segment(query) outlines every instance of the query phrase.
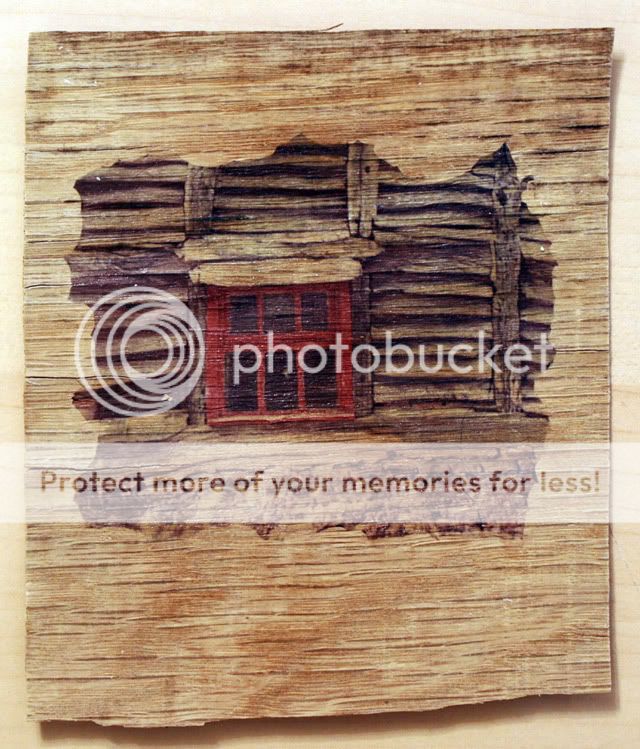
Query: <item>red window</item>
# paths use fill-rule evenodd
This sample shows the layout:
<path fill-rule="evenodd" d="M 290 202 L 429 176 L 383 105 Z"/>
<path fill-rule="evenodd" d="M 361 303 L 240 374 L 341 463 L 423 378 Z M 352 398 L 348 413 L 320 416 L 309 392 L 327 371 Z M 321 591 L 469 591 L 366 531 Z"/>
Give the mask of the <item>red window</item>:
<path fill-rule="evenodd" d="M 352 339 L 350 284 L 342 283 L 238 288 L 209 287 L 207 322 L 207 359 L 206 384 L 207 416 L 209 424 L 233 421 L 278 421 L 300 419 L 328 419 L 351 418 L 354 414 L 353 388 L 350 354 Z M 335 348 L 337 332 L 349 348 L 338 355 Z M 299 353 L 306 346 L 312 346 L 300 360 Z M 269 335 L 271 331 L 273 347 L 269 356 Z"/>

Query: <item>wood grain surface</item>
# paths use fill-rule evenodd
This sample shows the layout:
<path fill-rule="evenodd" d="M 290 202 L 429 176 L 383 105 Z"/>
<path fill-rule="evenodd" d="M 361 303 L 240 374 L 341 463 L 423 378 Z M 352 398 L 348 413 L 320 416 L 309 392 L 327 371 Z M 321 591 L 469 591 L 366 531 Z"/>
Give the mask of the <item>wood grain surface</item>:
<path fill-rule="evenodd" d="M 5 564 L 0 566 L 1 618 L 5 646 L 0 653 L 3 715 L 0 732 L 4 746 L 192 746 L 208 744 L 244 747 L 322 747 L 333 744 L 421 747 L 428 741 L 441 747 L 492 746 L 556 747 L 561 743 L 584 747 L 635 746 L 640 739 L 637 709 L 640 663 L 637 636 L 640 601 L 635 571 L 639 563 L 637 527 L 616 525 L 612 528 L 615 696 L 531 698 L 424 713 L 318 719 L 233 721 L 190 729 L 134 730 L 83 724 L 25 722 L 24 647 L 23 536 L 13 523 L 0 526 Z M 169 7 L 160 3 L 143 18 L 124 1 L 91 10 L 73 0 L 61 0 L 55 11 L 34 0 L 17 5 L 10 3 L 3 9 L 1 34 L 5 52 L 0 68 L 6 99 L 0 114 L 8 137 L 0 160 L 0 177 L 5 199 L 0 207 L 0 223 L 3 229 L 3 294 L 0 298 L 3 320 L 1 357 L 5 383 L 1 405 L 1 433 L 8 442 L 22 439 L 21 297 L 23 134 L 27 31 L 49 29 L 224 28 L 327 28 L 344 21 L 343 28 L 394 27 L 398 26 L 398 9 L 385 3 L 342 5 L 339 11 L 330 5 L 300 6 L 284 1 L 277 6 L 221 2 L 214 9 L 198 0 Z M 402 4 L 402 23 L 407 26 L 497 27 L 616 25 L 613 95 L 615 119 L 612 164 L 611 240 L 613 364 L 613 435 L 616 440 L 636 440 L 639 411 L 637 353 L 631 341 L 638 340 L 637 273 L 638 152 L 635 123 L 638 115 L 638 9 L 625 1 L 583 3 L 579 0 L 570 0 L 562 5 L 517 0 L 506 7 L 500 2 L 477 3 L 421 2 Z M 21 479 L 9 451 L 3 448 L 2 481 L 17 499 L 21 496 Z M 638 478 L 632 473 L 616 477 L 615 501 L 633 502 Z"/>
<path fill-rule="evenodd" d="M 298 527 L 266 543 L 247 528 L 211 528 L 174 538 L 118 528 L 34 527 L 29 530 L 29 667 L 31 715 L 39 719 L 89 719 L 105 723 L 152 725 L 196 723 L 220 718 L 414 710 L 535 694 L 608 691 L 610 684 L 608 625 L 608 539 L 606 527 L 527 527 L 523 538 L 510 541 L 489 535 L 437 538 L 427 535 L 375 540 L 338 528 L 319 535 Z M 608 437 L 608 347 L 607 228 L 609 31 L 379 32 L 365 34 L 264 36 L 42 35 L 32 38 L 27 116 L 26 405 L 29 438 L 96 438 L 107 429 L 89 424 L 68 406 L 77 382 L 68 350 L 84 306 L 67 300 L 69 285 L 65 257 L 81 236 L 79 201 L 72 184 L 78 177 L 118 160 L 153 156 L 213 165 L 238 158 L 260 157 L 302 130 L 317 140 L 375 142 L 377 153 L 402 166 L 404 174 L 448 180 L 464 172 L 481 147 L 491 153 L 507 139 L 523 174 L 534 174 L 529 204 L 541 216 L 558 264 L 553 334 L 558 355 L 541 388 L 541 403 L 549 418 L 549 439 L 603 440 Z M 163 434 L 167 421 L 128 425 L 129 436 Z M 370 218 L 363 209 L 350 219 L 366 229 Z M 186 415 L 174 415 L 175 432 L 185 426 Z"/>

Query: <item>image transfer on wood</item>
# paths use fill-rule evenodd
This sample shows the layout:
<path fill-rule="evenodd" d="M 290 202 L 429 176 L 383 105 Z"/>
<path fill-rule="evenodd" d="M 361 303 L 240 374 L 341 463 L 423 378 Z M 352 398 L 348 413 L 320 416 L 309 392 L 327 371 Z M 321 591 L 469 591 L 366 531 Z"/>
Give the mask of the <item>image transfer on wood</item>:
<path fill-rule="evenodd" d="M 468 360 L 477 358 L 478 338 L 483 335 L 487 350 L 499 346 L 498 366 L 509 347 L 548 334 L 553 313 L 552 271 L 555 264 L 537 218 L 528 209 L 522 195 L 530 178 L 520 179 L 507 143 L 455 180 L 436 184 L 407 178 L 365 144 L 323 145 L 299 137 L 276 149 L 272 157 L 209 168 L 190 166 L 183 162 L 148 160 L 119 163 L 82 177 L 75 185 L 82 198 L 82 235 L 74 253 L 68 258 L 72 273 L 72 298 L 89 304 L 123 286 L 152 285 L 187 299 L 206 331 L 206 367 L 198 396 L 176 406 L 188 410 L 190 425 L 246 421 L 353 420 L 371 413 L 366 429 L 394 422 L 405 440 L 414 436 L 402 413 L 454 407 L 476 412 L 542 415 L 533 391 L 535 366 L 524 373 L 442 370 L 429 375 L 416 366 L 397 374 L 337 372 L 314 379 L 299 371 L 288 377 L 261 378 L 258 370 L 233 386 L 230 362 L 234 345 L 252 344 L 266 351 L 268 330 L 274 332 L 274 343 L 288 343 L 296 353 L 305 345 L 329 345 L 338 331 L 346 345 L 368 342 L 385 354 L 385 335 L 416 349 L 421 342 L 431 354 L 436 343 L 461 344 Z M 87 417 L 102 419 L 119 415 L 80 391 L 74 401 Z M 132 360 L 162 364 L 167 353 L 154 338 Z M 543 435 L 543 424 L 532 420 L 530 434 Z M 108 388 L 100 392 L 105 401 L 119 395 Z M 531 439 L 523 420 L 521 440 Z"/>
<path fill-rule="evenodd" d="M 610 691 L 608 530 L 605 520 L 580 513 L 592 497 L 607 502 L 607 463 L 588 462 L 609 437 L 608 247 L 607 242 L 609 101 L 612 31 L 605 29 L 496 31 L 381 31 L 330 33 L 42 33 L 31 37 L 27 89 L 25 224 L 25 429 L 29 456 L 37 456 L 27 536 L 27 667 L 30 716 L 36 720 L 90 720 L 105 724 L 147 726 L 190 725 L 225 719 L 408 711 L 545 694 L 579 694 Z M 116 460 L 125 461 L 127 476 L 111 477 Z M 271 505 L 259 493 L 273 486 Z"/>

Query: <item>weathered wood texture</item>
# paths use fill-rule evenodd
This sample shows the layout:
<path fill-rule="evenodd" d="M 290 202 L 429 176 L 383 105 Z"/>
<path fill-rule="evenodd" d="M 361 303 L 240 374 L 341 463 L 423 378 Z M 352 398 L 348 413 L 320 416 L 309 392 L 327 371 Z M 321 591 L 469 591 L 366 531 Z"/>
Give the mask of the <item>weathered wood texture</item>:
<path fill-rule="evenodd" d="M 426 535 L 370 540 L 358 533 L 335 529 L 315 534 L 304 528 L 289 529 L 279 540 L 262 541 L 251 528 L 203 529 L 198 535 L 164 540 L 149 533 L 103 529 L 61 533 L 58 527 L 38 526 L 29 535 L 30 586 L 29 671 L 32 715 L 37 718 L 88 718 L 106 723 L 152 725 L 197 723 L 221 718 L 272 715 L 323 715 L 423 709 L 532 694 L 606 691 L 609 687 L 605 574 L 594 574 L 593 565 L 606 569 L 607 539 L 599 528 L 529 527 L 521 540 L 482 536 L 436 538 Z"/>
<path fill-rule="evenodd" d="M 182 265 L 182 276 L 166 275 L 160 288 L 171 291 L 174 282 L 179 297 L 185 285 L 224 287 L 268 286 L 351 280 L 355 298 L 363 272 L 372 275 L 375 294 L 368 301 L 366 336 L 358 335 L 358 342 L 373 342 L 380 352 L 382 369 L 367 378 L 372 388 L 372 409 L 357 408 L 357 416 L 393 402 L 398 412 L 379 411 L 372 427 L 387 425 L 390 417 L 404 440 L 413 436 L 402 418 L 402 410 L 464 405 L 471 409 L 518 414 L 537 402 L 532 389 L 539 365 L 523 376 L 506 370 L 503 353 L 513 344 L 534 344 L 549 333 L 553 310 L 552 270 L 556 263 L 546 252 L 549 242 L 531 235 L 539 220 L 531 215 L 521 197 L 530 178 L 520 180 L 507 144 L 456 179 L 443 183 L 411 180 L 376 155 L 372 146 L 358 142 L 344 145 L 318 144 L 300 135 L 262 159 L 209 168 L 189 167 L 184 190 L 184 242 L 166 242 L 161 249 Z M 72 295 L 85 294 L 88 279 L 95 295 L 86 302 L 96 302 L 114 287 L 109 272 L 97 278 L 91 269 L 108 265 L 110 254 L 132 250 L 125 278 L 121 263 L 114 278 L 123 286 L 147 285 L 148 255 L 158 247 L 142 243 L 144 237 L 163 237 L 166 221 L 157 201 L 159 186 L 167 176 L 167 163 L 147 160 L 100 170 L 75 182 L 82 200 L 83 234 L 76 248 L 83 260 L 71 256 Z M 466 358 L 473 370 L 466 374 L 447 368 L 431 375 L 416 366 L 406 373 L 387 373 L 386 335 L 417 350 L 421 344 L 434 359 L 437 347 L 460 345 L 472 347 Z M 482 373 L 472 364 L 478 360 L 478 334 L 486 336 L 486 347 L 501 346 L 500 375 L 488 367 Z M 137 359 L 160 367 L 169 354 L 152 335 L 152 346 L 135 353 Z M 530 325 L 522 301 L 541 290 L 547 302 Z M 108 408 L 92 408 L 81 391 L 74 400 L 88 418 L 110 418 Z M 86 237 L 97 223 L 102 226 L 99 250 L 88 254 Z M 396 281 L 396 294 L 378 293 L 374 287 Z M 527 271 L 533 261 L 544 271 L 535 278 Z M 438 292 L 457 289 L 466 282 L 465 291 L 446 295 Z M 137 168 L 142 177 L 122 179 L 123 170 L 134 175 Z M 151 204 L 156 225 L 149 226 Z M 109 403 L 110 395 L 101 388 L 102 399 Z M 310 237 L 309 221 L 317 224 Z"/>
<path fill-rule="evenodd" d="M 383 421 L 368 412 L 347 427 L 330 425 L 303 433 L 306 440 L 399 439 L 394 421 L 400 413 L 416 439 L 599 440 L 608 438 L 608 362 L 607 209 L 610 30 L 480 32 L 377 32 L 338 34 L 39 34 L 31 39 L 27 108 L 25 313 L 27 434 L 30 439 L 166 439 L 168 433 L 210 440 L 212 429 L 189 420 L 189 409 L 144 419 L 89 421 L 69 403 L 79 387 L 72 352 L 77 325 L 98 289 L 121 286 L 144 251 L 146 280 L 189 299 L 185 260 L 166 247 L 197 250 L 211 224 L 232 234 L 247 207 L 236 187 L 248 159 L 257 162 L 302 132 L 314 143 L 374 144 L 376 153 L 403 174 L 379 170 L 376 217 L 362 151 L 347 146 L 334 156 L 349 165 L 348 188 L 336 195 L 331 157 L 324 166 L 323 212 L 300 218 L 300 233 L 310 245 L 333 238 L 337 260 L 354 233 L 394 247 L 398 272 L 381 274 L 364 244 L 351 257 L 363 263 L 369 280 L 372 341 L 378 334 L 380 317 L 395 315 L 412 338 L 412 315 L 475 316 L 494 330 L 493 282 L 483 252 L 496 229 L 482 208 L 501 196 L 470 190 L 469 222 L 478 229 L 469 262 L 444 270 L 438 256 L 439 229 L 427 228 L 409 241 L 397 231 L 396 213 L 433 226 L 446 193 L 485 154 L 496 153 L 507 140 L 521 180 L 531 174 L 524 197 L 530 209 L 519 210 L 521 263 L 528 289 L 518 300 L 520 336 L 548 325 L 557 352 L 552 368 L 536 381 L 534 401 L 526 380 L 519 396 L 528 411 L 548 416 L 548 421 L 519 413 L 479 413 L 466 403 L 442 404 L 424 398 L 424 383 L 402 382 L 402 409 L 395 381 L 380 383 L 374 404 Z M 28 668 L 31 716 L 40 719 L 82 719 L 142 725 L 199 722 L 232 716 L 322 714 L 417 709 L 533 694 L 602 691 L 609 689 L 607 528 L 602 526 L 527 526 L 521 538 L 506 539 L 490 534 L 369 539 L 358 530 L 291 528 L 263 540 L 249 527 L 191 528 L 173 539 L 144 529 L 59 526 L 29 528 Z M 84 229 L 76 181 L 120 162 L 125 186 L 140 159 L 157 161 L 164 177 L 149 179 L 132 217 L 111 191 L 94 190 L 101 217 Z M 215 440 L 291 439 L 276 425 L 215 428 Z M 117 222 L 130 230 L 126 246 L 104 252 L 102 243 Z M 503 217 L 505 263 L 512 262 L 512 213 Z M 469 229 L 446 227 L 449 241 L 469 240 Z M 209 199 L 224 207 L 217 222 L 209 222 Z M 185 230 L 184 201 L 198 220 Z M 264 228 L 258 210 L 251 219 L 257 238 Z M 504 286 L 504 305 L 513 311 L 513 289 Z M 413 191 L 426 178 L 438 191 Z M 484 178 L 481 166 L 469 182 L 479 186 Z M 504 325 L 497 332 L 508 340 L 515 332 Z M 281 201 L 283 227 L 291 208 Z"/>

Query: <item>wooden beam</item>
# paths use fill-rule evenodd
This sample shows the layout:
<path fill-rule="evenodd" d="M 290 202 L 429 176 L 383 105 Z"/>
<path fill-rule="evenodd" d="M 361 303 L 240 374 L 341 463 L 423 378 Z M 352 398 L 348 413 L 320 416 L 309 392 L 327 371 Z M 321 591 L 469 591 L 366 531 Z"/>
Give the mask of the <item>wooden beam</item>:
<path fill-rule="evenodd" d="M 372 146 L 358 141 L 349 145 L 347 168 L 348 213 L 349 230 L 352 236 L 371 237 L 373 232 L 373 222 L 377 208 L 379 160 L 374 151 Z"/>
<path fill-rule="evenodd" d="M 280 258 L 366 258 L 375 256 L 382 252 L 382 247 L 372 241 L 357 237 L 337 238 L 329 232 L 324 239 L 322 234 L 301 232 L 302 236 L 298 238 L 297 233 L 277 233 L 260 235 L 240 234 L 242 235 L 212 234 L 187 240 L 177 253 L 187 262 L 194 262 L 258 260 L 274 260 Z"/>
<path fill-rule="evenodd" d="M 502 346 L 496 360 L 502 371 L 494 374 L 494 394 L 498 411 L 509 413 L 520 411 L 522 407 L 521 385 L 522 375 L 512 372 L 506 365 L 504 356 L 507 349 L 520 341 L 520 323 L 519 300 L 521 261 L 522 257 L 519 234 L 523 192 L 526 188 L 527 180 L 519 181 L 516 172 L 516 167 L 506 144 L 496 153 L 496 169 L 493 193 L 495 235 L 494 246 L 494 279 L 495 291 L 493 299 L 493 343 Z"/>
<path fill-rule="evenodd" d="M 203 426 L 206 422 L 205 377 L 205 369 L 204 367 L 201 376 L 187 400 L 188 417 L 186 422 L 191 426 Z M 207 325 L 207 305 L 208 297 L 206 285 L 189 283 L 189 307 L 199 323 L 204 335 Z"/>
<path fill-rule="evenodd" d="M 215 193 L 216 177 L 217 170 L 213 168 L 197 166 L 193 166 L 189 168 L 185 185 L 185 194 L 184 209 L 186 234 L 192 236 L 201 236 L 209 231 Z"/>
<path fill-rule="evenodd" d="M 322 260 L 296 259 L 211 263 L 200 264 L 189 273 L 193 282 L 226 287 L 305 284 L 314 283 L 328 283 L 340 281 L 348 281 L 358 277 L 362 271 L 360 262 L 349 258 Z"/>

